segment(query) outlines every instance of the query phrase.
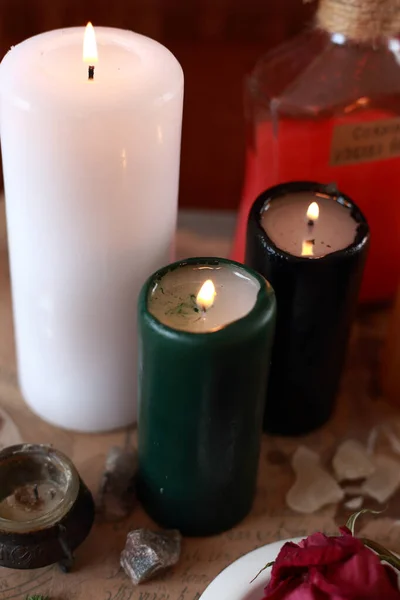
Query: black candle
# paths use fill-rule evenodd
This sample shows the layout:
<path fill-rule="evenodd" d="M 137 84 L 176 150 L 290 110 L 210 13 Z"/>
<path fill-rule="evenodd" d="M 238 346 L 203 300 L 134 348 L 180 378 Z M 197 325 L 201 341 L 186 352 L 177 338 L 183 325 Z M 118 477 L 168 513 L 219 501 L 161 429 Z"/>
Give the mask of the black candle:
<path fill-rule="evenodd" d="M 21 569 L 36 568 L 59 562 L 64 571 L 72 567 L 73 551 L 86 539 L 94 520 L 94 505 L 92 495 L 80 478 L 74 466 L 69 459 L 60 452 L 48 446 L 41 445 L 23 444 L 6 448 L 0 452 L 0 566 Z"/>
<path fill-rule="evenodd" d="M 277 326 L 270 373 L 263 430 L 272 434 L 291 435 L 303 434 L 320 426 L 331 416 L 344 361 L 349 331 L 356 304 L 369 242 L 369 229 L 366 220 L 354 202 L 331 186 L 310 182 L 292 182 L 274 187 L 261 194 L 254 203 L 249 216 L 247 234 L 246 263 L 266 277 L 275 290 L 277 301 Z M 312 219 L 308 215 L 308 210 L 313 202 L 318 203 L 319 215 L 312 212 Z"/>

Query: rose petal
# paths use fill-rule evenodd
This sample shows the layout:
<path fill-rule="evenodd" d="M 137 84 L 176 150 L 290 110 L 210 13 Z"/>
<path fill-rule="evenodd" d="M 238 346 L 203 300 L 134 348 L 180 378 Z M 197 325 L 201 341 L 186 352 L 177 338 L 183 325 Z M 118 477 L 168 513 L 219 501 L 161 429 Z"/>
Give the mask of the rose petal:
<path fill-rule="evenodd" d="M 351 531 L 347 525 L 346 525 L 339 527 L 339 530 L 342 536 L 347 536 L 345 535 L 353 536 L 352 532 Z"/>
<path fill-rule="evenodd" d="M 269 590 L 275 589 L 279 583 L 283 580 L 304 575 L 313 566 L 323 566 L 345 560 L 354 554 L 361 551 L 364 547 L 360 540 L 350 535 L 329 537 L 321 533 L 316 533 L 301 541 L 299 545 L 292 542 L 287 542 L 281 549 L 276 559 L 271 571 L 271 577 L 269 585 Z"/>
<path fill-rule="evenodd" d="M 317 568 L 313 568 L 309 574 L 309 578 L 310 584 L 312 584 L 314 588 L 319 590 L 319 592 L 324 599 L 325 600 L 329 599 L 340 600 L 353 600 L 344 594 L 342 589 L 340 589 L 337 585 L 326 580 L 323 573 Z"/>
<path fill-rule="evenodd" d="M 321 593 L 319 589 L 307 582 L 300 579 L 288 582 L 286 586 L 282 586 L 270 592 L 266 589 L 265 594 L 262 600 L 327 600 L 326 595 Z M 334 600 L 348 600 L 347 598 L 338 597 Z"/>
<path fill-rule="evenodd" d="M 327 566 L 324 572 L 325 579 L 335 585 L 347 597 L 351 600 L 361 598 L 367 600 L 369 599 L 400 600 L 400 592 L 397 584 L 388 573 L 386 568 L 380 561 L 376 554 L 364 547 L 364 549 L 346 561 L 333 565 Z"/>
<path fill-rule="evenodd" d="M 273 565 L 269 582 L 265 589 L 263 600 L 400 600 L 400 594 L 396 572 L 390 566 L 381 563 L 379 557 L 363 544 L 358 538 L 354 537 L 348 527 L 341 527 L 341 536 L 327 536 L 319 532 L 305 538 L 298 544 L 289 541 L 283 545 Z"/>
<path fill-rule="evenodd" d="M 398 589 L 399 583 L 399 577 L 398 573 L 394 568 L 387 564 L 382 564 L 385 569 L 388 577 L 392 586 L 396 589 Z"/>
<path fill-rule="evenodd" d="M 294 587 L 281 588 L 272 592 L 273 593 L 266 592 L 262 600 L 330 600 L 328 596 L 317 587 L 308 581 L 299 580 L 297 586 L 293 588 Z M 338 593 L 335 593 L 335 596 L 332 596 L 332 600 L 353 600 Z"/>
<path fill-rule="evenodd" d="M 299 567 L 315 565 L 319 564 L 324 565 L 340 560 L 344 560 L 353 554 L 360 551 L 364 546 L 360 540 L 350 535 L 344 536 L 334 536 L 330 537 L 320 533 L 316 533 L 303 540 L 299 545 L 291 543 L 286 543 L 282 548 L 274 564 L 273 569 L 282 566 L 288 566 Z"/>
<path fill-rule="evenodd" d="M 279 600 L 288 598 L 291 593 L 297 589 L 298 589 L 301 584 L 301 580 L 297 578 L 292 578 L 277 582 L 278 585 L 272 586 L 270 581 L 265 588 L 264 593 L 263 600 Z"/>

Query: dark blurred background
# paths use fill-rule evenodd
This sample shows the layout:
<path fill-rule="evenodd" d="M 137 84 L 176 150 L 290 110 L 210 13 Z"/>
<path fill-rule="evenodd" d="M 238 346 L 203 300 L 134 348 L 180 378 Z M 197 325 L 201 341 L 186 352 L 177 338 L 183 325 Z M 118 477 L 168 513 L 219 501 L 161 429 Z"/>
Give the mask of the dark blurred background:
<path fill-rule="evenodd" d="M 296 34 L 312 17 L 316 2 L 306 3 L 301 0 L 0 0 L 1 56 L 13 45 L 33 35 L 52 29 L 85 24 L 90 19 L 94 24 L 126 28 L 148 35 L 166 45 L 180 61 L 185 74 L 185 101 L 182 150 L 180 202 L 182 206 L 233 209 L 238 205 L 242 183 L 244 148 L 244 127 L 242 105 L 243 78 L 258 57 L 272 47 Z"/>

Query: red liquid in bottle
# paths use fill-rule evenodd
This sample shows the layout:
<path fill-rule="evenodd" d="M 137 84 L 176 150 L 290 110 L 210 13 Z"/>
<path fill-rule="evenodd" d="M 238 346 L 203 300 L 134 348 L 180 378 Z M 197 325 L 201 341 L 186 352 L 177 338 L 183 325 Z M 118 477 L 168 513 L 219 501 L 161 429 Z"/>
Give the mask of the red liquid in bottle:
<path fill-rule="evenodd" d="M 336 184 L 338 188 L 353 199 L 367 217 L 371 230 L 371 245 L 361 292 L 361 300 L 375 302 L 391 299 L 396 292 L 400 273 L 400 120 L 400 68 L 386 47 L 380 51 L 365 48 L 336 46 L 326 38 L 316 33 L 285 47 L 281 55 L 278 50 L 258 66 L 252 76 L 247 95 L 247 114 L 249 129 L 246 160 L 246 172 L 233 256 L 238 261 L 244 260 L 247 219 L 250 208 L 257 196 L 267 188 L 286 181 L 305 180 Z M 389 81 L 396 72 L 399 79 Z M 270 68 L 279 70 L 270 76 Z"/>

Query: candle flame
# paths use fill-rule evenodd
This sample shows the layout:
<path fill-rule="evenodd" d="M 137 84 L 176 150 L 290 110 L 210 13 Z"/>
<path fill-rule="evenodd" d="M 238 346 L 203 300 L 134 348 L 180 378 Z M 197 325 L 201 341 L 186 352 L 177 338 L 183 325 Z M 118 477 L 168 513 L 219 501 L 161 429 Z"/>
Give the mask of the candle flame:
<path fill-rule="evenodd" d="M 89 22 L 86 27 L 84 36 L 83 49 L 83 58 L 84 62 L 93 65 L 97 62 L 98 58 L 98 54 L 96 38 L 95 31 L 93 26 L 91 22 Z"/>
<path fill-rule="evenodd" d="M 308 220 L 313 222 L 318 220 L 319 216 L 319 206 L 316 202 L 312 202 L 309 206 L 306 215 Z"/>
<path fill-rule="evenodd" d="M 314 246 L 312 241 L 308 240 L 302 242 L 302 249 L 301 256 L 314 256 L 314 250 L 313 246 Z"/>
<path fill-rule="evenodd" d="M 215 286 L 211 280 L 206 280 L 202 286 L 196 298 L 196 302 L 201 311 L 205 311 L 209 309 L 213 305 L 216 294 Z"/>

